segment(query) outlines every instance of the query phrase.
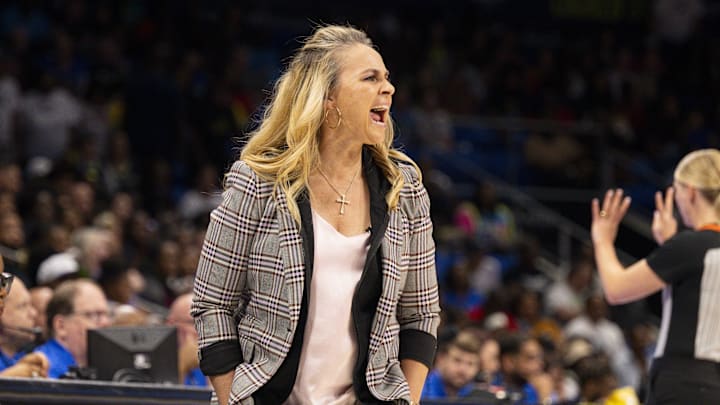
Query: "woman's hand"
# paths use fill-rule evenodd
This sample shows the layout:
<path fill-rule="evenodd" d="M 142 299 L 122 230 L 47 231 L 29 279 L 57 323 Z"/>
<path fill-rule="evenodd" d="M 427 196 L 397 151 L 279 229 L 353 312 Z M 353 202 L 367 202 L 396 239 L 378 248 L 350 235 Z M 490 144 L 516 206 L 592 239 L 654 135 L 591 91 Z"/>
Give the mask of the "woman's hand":
<path fill-rule="evenodd" d="M 664 199 L 660 191 L 656 192 L 655 196 L 656 208 L 654 212 L 652 224 L 652 233 L 654 238 L 659 245 L 661 245 L 668 239 L 675 235 L 677 231 L 677 222 L 674 216 L 673 208 L 674 200 L 674 191 L 673 187 L 668 187 Z"/>
<path fill-rule="evenodd" d="M 593 244 L 605 243 L 614 244 L 617 235 L 619 224 L 622 219 L 625 215 L 631 203 L 631 198 L 628 196 L 623 197 L 623 189 L 617 189 L 615 190 L 608 190 L 605 194 L 601 208 L 598 199 L 593 199 L 591 204 L 592 218 L 591 233 Z"/>

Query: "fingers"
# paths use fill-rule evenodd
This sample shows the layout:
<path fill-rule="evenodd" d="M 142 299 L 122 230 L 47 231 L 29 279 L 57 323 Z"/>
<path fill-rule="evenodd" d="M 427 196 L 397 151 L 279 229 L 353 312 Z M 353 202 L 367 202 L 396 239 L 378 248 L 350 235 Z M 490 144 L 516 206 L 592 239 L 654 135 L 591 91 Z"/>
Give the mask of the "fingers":
<path fill-rule="evenodd" d="M 591 204 L 591 215 L 592 221 L 596 221 L 598 219 L 599 213 L 599 202 L 597 198 L 593 198 Z"/>
<path fill-rule="evenodd" d="M 618 211 L 618 219 L 624 217 L 628 210 L 631 203 L 631 197 L 629 196 L 624 196 L 626 197 L 622 198 L 620 207 Z M 622 197 L 622 190 L 620 193 L 620 197 Z"/>
<path fill-rule="evenodd" d="M 656 209 L 661 215 L 666 216 L 672 216 L 673 212 L 674 200 L 674 188 L 669 186 L 666 190 L 664 197 L 660 191 L 655 193 L 655 199 Z"/>
<path fill-rule="evenodd" d="M 612 204 L 613 194 L 614 196 L 614 190 L 611 189 L 606 191 L 601 208 L 601 210 L 606 212 L 610 212 L 610 208 Z"/>
<path fill-rule="evenodd" d="M 614 190 L 608 190 L 605 194 L 601 209 L 598 205 L 597 199 L 594 199 L 592 203 L 592 207 L 593 221 L 601 217 L 608 217 L 618 222 L 627 212 L 631 203 L 631 198 L 628 196 L 624 196 L 623 190 L 618 188 Z"/>
<path fill-rule="evenodd" d="M 664 204 L 662 192 L 658 191 L 655 194 L 655 199 L 656 211 L 660 212 L 664 212 L 664 208 L 665 204 Z"/>
<path fill-rule="evenodd" d="M 668 187 L 666 192 L 665 199 L 665 207 L 670 215 L 674 214 L 673 213 L 674 197 L 674 189 L 671 185 L 671 187 Z"/>

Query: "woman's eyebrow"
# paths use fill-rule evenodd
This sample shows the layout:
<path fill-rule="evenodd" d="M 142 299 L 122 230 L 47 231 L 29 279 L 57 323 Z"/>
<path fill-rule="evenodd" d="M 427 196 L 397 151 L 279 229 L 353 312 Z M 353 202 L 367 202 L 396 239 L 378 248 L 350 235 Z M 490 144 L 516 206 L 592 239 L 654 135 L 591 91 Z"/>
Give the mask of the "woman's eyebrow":
<path fill-rule="evenodd" d="M 374 68 L 370 68 L 363 71 L 362 70 L 362 74 L 371 73 L 378 75 L 376 74 L 382 74 L 382 71 L 378 69 Z M 387 70 L 385 70 L 384 73 L 385 78 L 388 78 L 390 74 L 391 73 Z"/>

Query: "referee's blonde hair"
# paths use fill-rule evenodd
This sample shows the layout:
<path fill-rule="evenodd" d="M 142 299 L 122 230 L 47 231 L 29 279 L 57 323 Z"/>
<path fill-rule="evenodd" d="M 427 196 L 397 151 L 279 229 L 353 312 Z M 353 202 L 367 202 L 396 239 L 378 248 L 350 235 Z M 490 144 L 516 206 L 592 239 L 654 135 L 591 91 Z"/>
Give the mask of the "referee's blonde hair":
<path fill-rule="evenodd" d="M 276 192 L 280 189 L 287 195 L 289 210 L 299 224 L 300 216 L 295 199 L 307 188 L 310 174 L 319 162 L 319 146 L 318 135 L 325 116 L 324 103 L 336 84 L 341 67 L 338 52 L 358 44 L 374 47 L 365 32 L 350 26 L 329 25 L 318 27 L 291 59 L 287 68 L 276 83 L 258 128 L 250 134 L 249 139 L 240 156 L 259 176 L 266 180 L 274 182 Z M 392 147 L 394 135 L 392 120 L 387 127 L 383 143 L 368 146 L 374 159 L 392 186 L 386 197 L 389 208 L 394 209 L 398 206 L 399 193 L 405 181 L 395 161 L 405 161 L 417 167 L 408 156 Z"/>
<path fill-rule="evenodd" d="M 716 149 L 702 149 L 688 153 L 679 163 L 676 168 L 674 175 L 675 180 L 681 183 L 694 187 L 713 205 L 716 215 L 720 219 L 720 151 Z"/>

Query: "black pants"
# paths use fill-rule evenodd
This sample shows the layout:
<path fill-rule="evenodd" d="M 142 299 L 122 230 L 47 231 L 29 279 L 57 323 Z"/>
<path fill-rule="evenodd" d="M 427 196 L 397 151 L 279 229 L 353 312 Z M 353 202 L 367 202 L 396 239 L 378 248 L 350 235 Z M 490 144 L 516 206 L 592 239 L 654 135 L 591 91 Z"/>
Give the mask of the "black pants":
<path fill-rule="evenodd" d="M 654 360 L 650 371 L 648 396 L 645 405 L 684 405 L 688 404 L 699 405 L 715 405 L 720 404 L 720 363 L 710 361 L 684 358 L 676 358 L 663 357 Z"/>

